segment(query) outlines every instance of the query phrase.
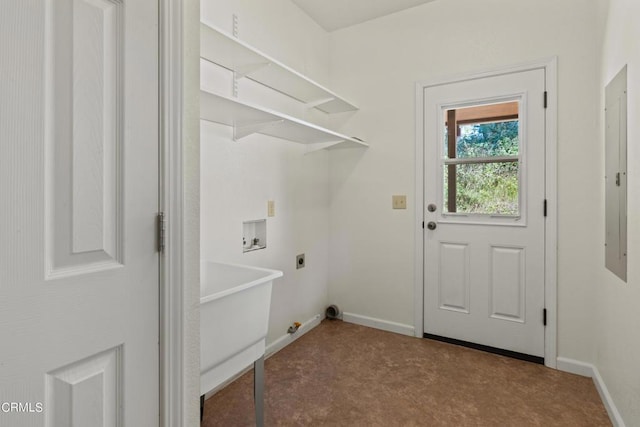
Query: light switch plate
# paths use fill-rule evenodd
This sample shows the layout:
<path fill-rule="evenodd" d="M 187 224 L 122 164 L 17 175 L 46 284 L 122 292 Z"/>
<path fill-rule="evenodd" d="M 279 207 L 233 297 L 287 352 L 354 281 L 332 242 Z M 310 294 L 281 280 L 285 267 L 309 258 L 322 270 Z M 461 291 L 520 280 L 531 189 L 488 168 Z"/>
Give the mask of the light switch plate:
<path fill-rule="evenodd" d="M 407 208 L 406 203 L 406 195 L 393 195 L 392 198 L 392 208 L 395 209 L 405 209 Z"/>
<path fill-rule="evenodd" d="M 269 200 L 268 203 L 268 217 L 274 217 L 275 215 L 275 201 L 271 200 Z"/>

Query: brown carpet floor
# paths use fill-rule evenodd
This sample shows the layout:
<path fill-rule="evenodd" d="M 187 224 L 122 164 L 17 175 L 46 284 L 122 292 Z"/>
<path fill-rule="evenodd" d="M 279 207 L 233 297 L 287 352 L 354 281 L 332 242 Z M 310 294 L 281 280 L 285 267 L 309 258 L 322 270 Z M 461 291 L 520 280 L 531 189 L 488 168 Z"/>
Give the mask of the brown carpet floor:
<path fill-rule="evenodd" d="M 611 426 L 608 416 L 591 379 L 562 372 L 534 364 L 435 341 L 404 336 L 341 322 L 324 320 L 322 324 L 276 354 L 265 362 L 265 426 L 555 426 Z M 249 372 L 206 401 L 203 426 L 255 426 L 253 400 L 253 373 Z"/>

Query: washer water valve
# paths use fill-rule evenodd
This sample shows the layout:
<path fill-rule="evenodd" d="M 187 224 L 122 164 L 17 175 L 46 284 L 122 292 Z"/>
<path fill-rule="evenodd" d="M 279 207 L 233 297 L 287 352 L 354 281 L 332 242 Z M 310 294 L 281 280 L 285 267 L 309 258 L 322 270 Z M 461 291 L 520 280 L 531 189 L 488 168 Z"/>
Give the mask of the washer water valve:
<path fill-rule="evenodd" d="M 293 334 L 294 333 L 298 330 L 301 325 L 301 323 L 299 322 L 294 322 L 293 325 L 290 326 L 287 331 L 289 334 Z"/>

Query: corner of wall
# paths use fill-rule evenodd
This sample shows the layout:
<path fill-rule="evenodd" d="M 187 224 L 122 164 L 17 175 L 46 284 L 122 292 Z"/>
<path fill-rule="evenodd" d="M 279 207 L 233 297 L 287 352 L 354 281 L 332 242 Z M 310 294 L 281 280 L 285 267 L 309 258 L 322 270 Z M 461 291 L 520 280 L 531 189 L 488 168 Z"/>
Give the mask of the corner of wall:
<path fill-rule="evenodd" d="M 597 367 L 592 364 L 571 359 L 562 357 L 557 357 L 557 370 L 591 378 L 602 400 L 609 417 L 614 427 L 625 427 L 625 424 L 607 387 Z"/>

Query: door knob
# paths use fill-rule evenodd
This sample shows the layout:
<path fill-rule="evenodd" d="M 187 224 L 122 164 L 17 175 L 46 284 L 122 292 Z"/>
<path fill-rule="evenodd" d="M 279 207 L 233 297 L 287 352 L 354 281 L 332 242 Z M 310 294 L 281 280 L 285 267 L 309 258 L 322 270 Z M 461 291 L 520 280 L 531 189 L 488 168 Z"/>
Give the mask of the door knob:
<path fill-rule="evenodd" d="M 435 222 L 433 221 L 431 221 L 427 223 L 427 228 L 430 230 L 435 230 L 437 226 Z"/>

